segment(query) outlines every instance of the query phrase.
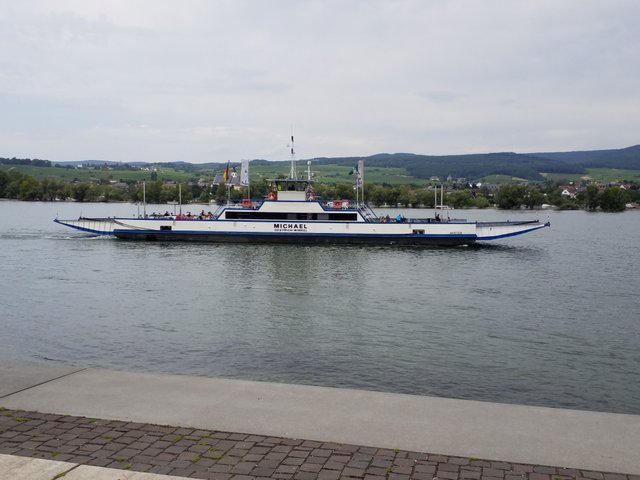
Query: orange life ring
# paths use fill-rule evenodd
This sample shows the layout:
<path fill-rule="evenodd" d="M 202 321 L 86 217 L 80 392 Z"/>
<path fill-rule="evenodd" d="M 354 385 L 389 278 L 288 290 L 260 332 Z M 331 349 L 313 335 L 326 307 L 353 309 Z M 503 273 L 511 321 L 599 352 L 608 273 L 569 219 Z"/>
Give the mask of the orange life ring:
<path fill-rule="evenodd" d="M 244 199 L 243 198 L 242 203 L 243 208 L 251 208 L 252 206 L 252 200 L 250 199 Z"/>

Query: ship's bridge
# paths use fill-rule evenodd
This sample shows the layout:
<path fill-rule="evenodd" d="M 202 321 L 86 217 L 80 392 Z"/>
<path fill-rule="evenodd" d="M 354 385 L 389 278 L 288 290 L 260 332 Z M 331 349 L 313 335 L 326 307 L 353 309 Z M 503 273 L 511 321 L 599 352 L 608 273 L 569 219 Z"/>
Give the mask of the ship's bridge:
<path fill-rule="evenodd" d="M 267 198 L 268 200 L 289 201 L 304 201 L 315 200 L 316 198 L 315 192 L 313 188 L 313 180 L 301 178 L 288 178 L 284 179 L 270 179 L 271 189 Z"/>

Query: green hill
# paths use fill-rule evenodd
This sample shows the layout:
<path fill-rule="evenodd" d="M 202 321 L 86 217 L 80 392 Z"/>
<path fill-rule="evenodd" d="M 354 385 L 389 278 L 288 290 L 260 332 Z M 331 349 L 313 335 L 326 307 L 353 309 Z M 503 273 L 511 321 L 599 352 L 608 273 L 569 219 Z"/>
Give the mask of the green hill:
<path fill-rule="evenodd" d="M 640 170 L 640 145 L 636 145 L 627 148 L 611 150 L 581 151 L 568 152 L 540 153 L 530 154 L 537 157 L 560 161 L 569 164 L 578 165 L 584 168 L 610 168 L 634 170 Z"/>
<path fill-rule="evenodd" d="M 480 154 L 436 156 L 408 153 L 382 153 L 365 157 L 314 158 L 312 168 L 318 181 L 325 183 L 336 183 L 352 181 L 349 172 L 361 159 L 365 161 L 367 182 L 396 184 L 423 183 L 432 177 L 447 178 L 463 178 L 473 181 L 495 176 L 541 182 L 545 178 L 576 178 L 599 171 L 623 170 L 627 172 L 640 171 L 640 145 L 621 149 L 574 152 L 554 152 L 523 154 L 508 152 Z M 184 181 L 199 176 L 212 176 L 226 168 L 227 162 L 212 162 L 204 164 L 194 164 L 182 161 L 156 163 L 132 162 L 124 164 L 115 161 L 89 160 L 77 162 L 52 162 L 48 160 L 5 158 L 0 158 L 0 167 L 4 170 L 13 168 L 38 178 L 49 176 L 69 180 L 94 178 L 116 180 L 134 180 L 149 179 L 149 168 L 156 168 L 158 180 Z M 288 174 L 290 164 L 286 161 L 269 161 L 258 159 L 251 161 L 251 178 L 267 178 Z M 306 158 L 298 161 L 299 172 L 306 171 Z M 74 169 L 80 164 L 96 168 L 91 170 Z M 240 162 L 231 162 L 231 166 L 238 166 Z"/>

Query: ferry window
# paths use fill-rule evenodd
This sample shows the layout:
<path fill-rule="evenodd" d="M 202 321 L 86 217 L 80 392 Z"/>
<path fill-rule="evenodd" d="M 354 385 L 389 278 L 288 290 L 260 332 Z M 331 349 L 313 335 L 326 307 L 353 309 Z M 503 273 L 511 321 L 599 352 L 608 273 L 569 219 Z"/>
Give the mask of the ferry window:
<path fill-rule="evenodd" d="M 296 217 L 297 220 L 317 220 L 318 218 L 318 214 L 314 213 L 298 213 Z"/>
<path fill-rule="evenodd" d="M 251 219 L 260 220 L 287 220 L 289 216 L 285 213 L 269 212 L 241 211 L 226 211 L 225 215 L 225 219 L 234 219 L 247 220 Z"/>
<path fill-rule="evenodd" d="M 329 213 L 329 220 L 334 221 L 356 221 L 357 219 L 357 214 L 355 213 Z"/>

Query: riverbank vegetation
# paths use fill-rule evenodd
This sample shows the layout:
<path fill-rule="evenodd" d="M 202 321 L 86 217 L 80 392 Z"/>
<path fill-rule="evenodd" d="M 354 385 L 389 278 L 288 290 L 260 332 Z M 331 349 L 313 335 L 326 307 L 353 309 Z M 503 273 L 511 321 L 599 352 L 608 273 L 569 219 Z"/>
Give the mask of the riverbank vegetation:
<path fill-rule="evenodd" d="M 0 170 L 0 198 L 30 201 L 53 201 L 68 200 L 82 202 L 142 202 L 144 194 L 148 203 L 163 203 L 174 202 L 193 203 L 226 202 L 229 191 L 234 202 L 247 196 L 247 189 L 234 187 L 229 190 L 223 183 L 214 183 L 216 175 L 186 176 L 185 181 L 168 180 L 157 172 L 145 172 L 149 180 L 132 178 L 115 180 L 92 178 L 81 180 L 75 178 L 71 180 L 47 176 L 38 178 L 15 169 Z M 602 184 L 595 182 L 566 184 L 547 180 L 534 183 L 491 184 L 445 183 L 444 204 L 454 208 L 483 208 L 494 207 L 506 209 L 553 207 L 561 209 L 578 209 L 612 211 L 623 211 L 631 202 L 640 203 L 640 185 L 634 182 Z M 440 194 L 433 181 L 420 184 L 393 185 L 386 183 L 366 183 L 364 195 L 366 200 L 374 206 L 428 207 L 433 209 L 435 202 L 440 203 Z M 352 183 L 317 182 L 315 186 L 319 198 L 355 200 L 355 191 Z M 250 190 L 252 198 L 261 199 L 267 192 L 268 184 L 266 178 L 251 182 Z"/>

